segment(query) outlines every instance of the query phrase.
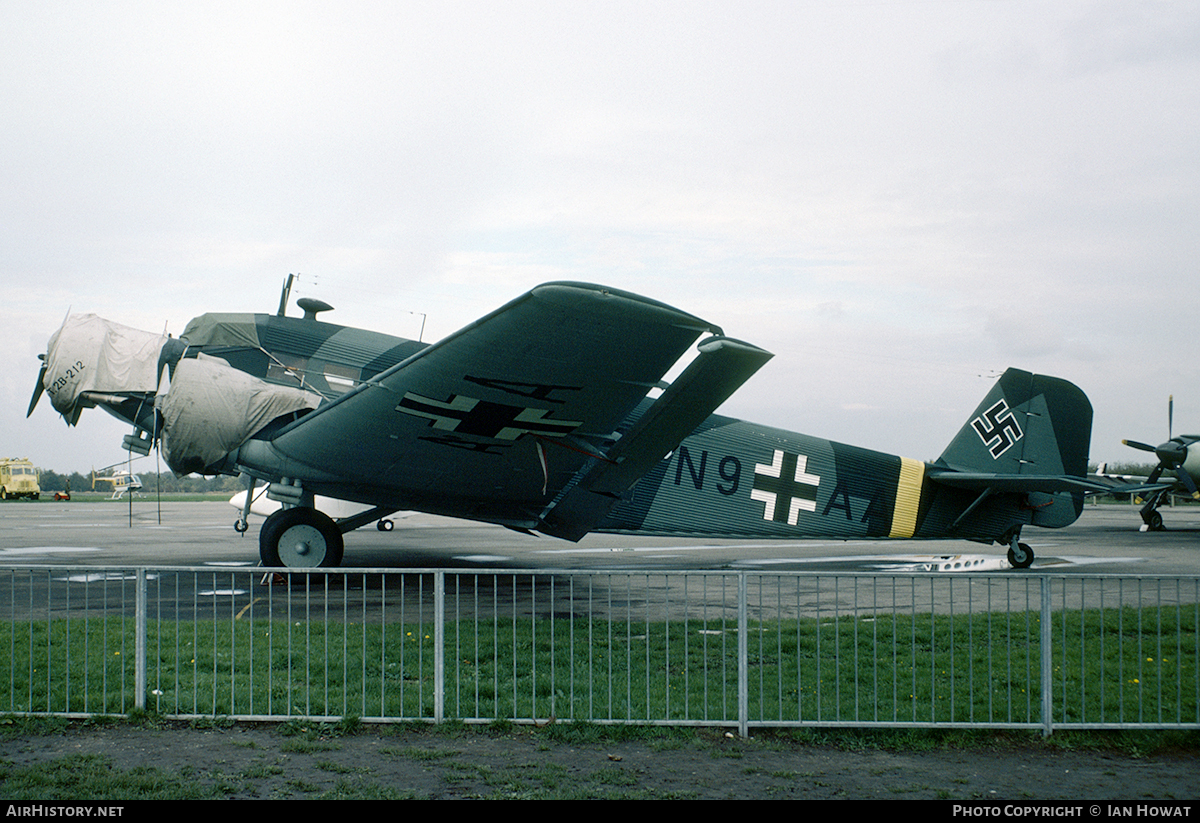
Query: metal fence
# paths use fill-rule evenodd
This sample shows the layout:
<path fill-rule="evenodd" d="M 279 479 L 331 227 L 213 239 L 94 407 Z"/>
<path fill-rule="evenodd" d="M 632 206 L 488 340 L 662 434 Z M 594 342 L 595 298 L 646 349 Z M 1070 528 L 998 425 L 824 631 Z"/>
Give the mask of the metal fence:
<path fill-rule="evenodd" d="M 1066 576 L 1025 573 L 814 574 L 810 573 L 347 570 L 264 575 L 263 570 L 195 568 L 79 569 L 32 567 L 0 570 L 0 713 L 82 716 L 149 711 L 173 718 L 225 717 L 256 720 L 357 718 L 371 722 L 412 721 L 649 723 L 732 727 L 744 735 L 757 726 L 886 726 L 1028 728 L 1200 728 L 1200 577 Z"/>

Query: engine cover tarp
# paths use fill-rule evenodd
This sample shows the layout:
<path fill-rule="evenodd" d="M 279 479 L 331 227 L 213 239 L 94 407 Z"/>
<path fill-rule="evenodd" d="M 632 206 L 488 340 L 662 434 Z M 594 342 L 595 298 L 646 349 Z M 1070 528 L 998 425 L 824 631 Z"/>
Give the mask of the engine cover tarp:
<path fill-rule="evenodd" d="M 45 389 L 54 407 L 73 424 L 78 417 L 77 401 L 84 392 L 118 393 L 135 392 L 155 393 L 158 385 L 158 363 L 161 350 L 168 338 L 165 334 L 156 334 L 135 329 L 109 321 L 92 314 L 70 315 L 49 342 L 46 363 Z"/>
<path fill-rule="evenodd" d="M 169 467 L 178 475 L 203 471 L 216 463 L 277 417 L 304 409 L 316 408 L 321 399 L 318 395 L 292 388 L 272 385 L 232 367 L 221 359 L 200 354 L 195 358 L 183 358 L 176 367 L 169 390 L 156 401 L 163 418 L 163 452 Z"/>

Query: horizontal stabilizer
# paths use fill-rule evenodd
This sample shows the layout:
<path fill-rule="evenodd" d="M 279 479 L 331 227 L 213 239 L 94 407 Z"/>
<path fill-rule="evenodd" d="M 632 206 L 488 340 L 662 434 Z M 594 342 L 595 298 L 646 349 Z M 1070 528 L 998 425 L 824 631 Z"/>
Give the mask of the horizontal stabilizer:
<path fill-rule="evenodd" d="M 699 354 L 687 368 L 642 415 L 629 431 L 600 459 L 584 470 L 580 478 L 548 511 L 539 530 L 555 536 L 577 540 L 593 528 L 617 502 L 622 494 L 698 427 L 721 404 L 774 355 L 746 342 L 725 338 L 711 338 L 699 345 Z"/>
<path fill-rule="evenodd" d="M 1012 475 L 989 473 L 975 473 L 951 471 L 939 471 L 935 469 L 927 472 L 926 477 L 933 482 L 957 488 L 998 493 L 1029 493 L 1033 492 L 1054 493 L 1091 493 L 1111 490 L 1110 486 L 1086 478 L 1067 475 Z"/>
<path fill-rule="evenodd" d="M 1111 481 L 1103 485 L 1102 492 L 1110 494 L 1126 494 L 1141 495 L 1174 489 L 1178 484 L 1174 481 L 1160 481 L 1155 483 L 1141 482 L 1124 482 L 1109 480 Z"/>

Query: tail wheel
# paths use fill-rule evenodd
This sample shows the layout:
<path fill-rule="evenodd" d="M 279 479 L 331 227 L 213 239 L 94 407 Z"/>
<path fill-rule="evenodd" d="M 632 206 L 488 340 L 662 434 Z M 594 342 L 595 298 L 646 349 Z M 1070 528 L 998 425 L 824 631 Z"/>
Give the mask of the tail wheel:
<path fill-rule="evenodd" d="M 1021 569 L 1028 568 L 1032 563 L 1034 559 L 1034 553 L 1028 544 L 1016 542 L 1008 548 L 1007 557 L 1010 564 L 1015 568 Z"/>
<path fill-rule="evenodd" d="M 341 564 L 344 546 L 342 535 L 336 524 L 327 516 L 314 509 L 298 507 L 279 511 L 269 517 L 260 530 L 260 557 L 264 566 L 273 567 L 300 568 L 335 567 Z"/>

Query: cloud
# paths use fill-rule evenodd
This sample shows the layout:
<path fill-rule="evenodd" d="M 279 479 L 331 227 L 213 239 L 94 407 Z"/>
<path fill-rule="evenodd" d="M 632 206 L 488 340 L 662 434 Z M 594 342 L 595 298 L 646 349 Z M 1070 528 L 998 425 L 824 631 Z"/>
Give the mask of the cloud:
<path fill-rule="evenodd" d="M 776 359 L 729 401 L 738 416 L 909 454 L 935 454 L 1004 366 L 1017 365 L 1071 378 L 1094 398 L 1098 458 L 1125 459 L 1118 442 L 1158 412 L 1154 399 L 1193 381 L 1185 323 L 1175 317 L 1200 251 L 1194 146 L 1200 109 L 1200 12 L 1189 3 L 1065 3 L 622 3 L 586 6 L 545 3 L 211 3 L 193 7 L 134 2 L 104 5 L 9 4 L 0 8 L 0 91 L 6 102 L 0 144 L 9 174 L 0 195 L 0 264 L 6 287 L 3 319 L 19 349 L 0 369 L 14 413 L 0 418 L 11 451 L 30 443 L 68 469 L 108 462 L 116 443 L 104 422 L 84 420 L 77 432 L 22 419 L 38 352 L 70 306 L 144 329 L 175 328 L 205 310 L 273 311 L 286 273 L 301 272 L 299 288 L 338 307 L 331 320 L 402 334 L 445 335 L 546 279 L 603 282 L 676 304 L 776 353 Z"/>

